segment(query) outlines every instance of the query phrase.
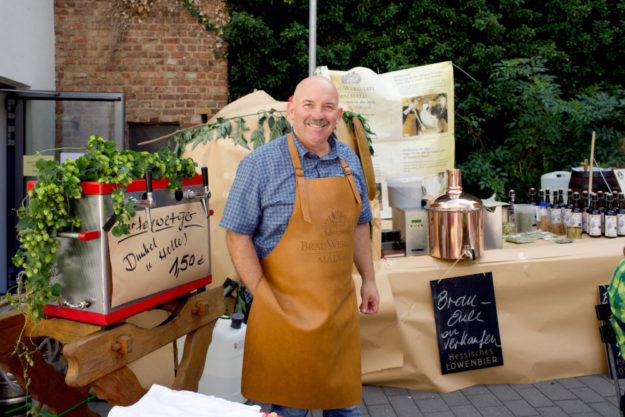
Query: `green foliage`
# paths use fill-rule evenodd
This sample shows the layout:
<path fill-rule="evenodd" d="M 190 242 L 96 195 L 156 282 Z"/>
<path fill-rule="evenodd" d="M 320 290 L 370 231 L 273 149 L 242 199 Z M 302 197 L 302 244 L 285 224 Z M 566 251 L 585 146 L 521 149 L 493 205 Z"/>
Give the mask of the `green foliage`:
<path fill-rule="evenodd" d="M 359 0 L 319 0 L 317 8 L 317 63 L 339 71 L 362 65 L 380 73 L 449 60 L 463 70 L 455 72 L 456 165 L 463 168 L 465 189 L 486 197 L 496 190 L 502 199 L 507 188 L 515 188 L 522 201 L 526 188 L 539 186 L 540 174 L 554 170 L 568 169 L 588 157 L 592 130 L 597 132 L 596 160 L 605 165 L 623 165 L 624 97 L 625 3 L 621 0 L 551 0 L 536 2 L 527 0 L 411 2 Z M 282 100 L 289 96 L 297 82 L 308 74 L 308 2 L 301 0 L 229 0 L 231 20 L 222 30 L 228 45 L 230 92 L 233 100 L 259 88 Z M 493 171 L 485 172 L 478 162 L 487 164 Z"/>
<path fill-rule="evenodd" d="M 625 163 L 625 156 L 623 152 L 622 121 L 623 101 L 601 91 L 589 91 L 567 99 L 563 99 L 562 89 L 546 67 L 544 58 L 536 57 L 529 59 L 518 59 L 501 62 L 494 66 L 489 87 L 485 93 L 490 93 L 489 102 L 499 104 L 497 109 L 489 109 L 495 114 L 509 114 L 514 116 L 501 122 L 502 144 L 493 149 L 472 153 L 461 165 L 464 175 L 471 184 L 479 184 L 480 190 L 495 190 L 501 198 L 505 195 L 505 189 L 514 187 L 521 196 L 526 196 L 529 188 L 540 184 L 540 176 L 544 173 L 581 165 L 584 158 L 588 158 L 590 151 L 590 139 L 593 130 L 598 132 L 596 159 L 612 165 L 621 166 Z M 492 174 L 484 173 L 485 165 L 492 169 Z"/>
<path fill-rule="evenodd" d="M 235 144 L 250 150 L 250 145 L 255 149 L 265 144 L 265 125 L 270 129 L 269 140 L 273 140 L 290 132 L 292 127 L 282 112 L 272 108 L 267 111 L 260 111 L 255 115 L 259 116 L 256 127 L 249 136 L 249 140 L 245 138 L 244 132 L 251 131 L 243 118 L 247 116 L 253 116 L 253 114 L 237 116 L 232 118 L 219 118 L 213 123 L 205 124 L 184 130 L 175 134 L 173 138 L 175 145 L 173 153 L 180 156 L 188 144 L 192 144 L 192 151 L 200 144 L 205 144 L 209 141 L 229 138 L 233 140 Z M 357 116 L 363 125 L 371 154 L 373 155 L 372 140 L 372 132 L 365 118 L 358 114 L 348 111 L 344 111 L 342 118 L 349 130 L 353 129 L 352 118 Z"/>

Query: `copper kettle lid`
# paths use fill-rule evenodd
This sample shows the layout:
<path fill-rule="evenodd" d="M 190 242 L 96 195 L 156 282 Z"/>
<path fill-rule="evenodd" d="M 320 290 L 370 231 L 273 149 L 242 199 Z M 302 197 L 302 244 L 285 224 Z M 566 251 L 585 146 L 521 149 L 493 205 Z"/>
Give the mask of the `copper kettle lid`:
<path fill-rule="evenodd" d="M 447 184 L 446 193 L 440 195 L 428 201 L 425 208 L 427 210 L 443 212 L 471 212 L 481 210 L 483 206 L 481 200 L 467 193 L 462 192 L 461 173 L 460 169 L 447 170 Z"/>

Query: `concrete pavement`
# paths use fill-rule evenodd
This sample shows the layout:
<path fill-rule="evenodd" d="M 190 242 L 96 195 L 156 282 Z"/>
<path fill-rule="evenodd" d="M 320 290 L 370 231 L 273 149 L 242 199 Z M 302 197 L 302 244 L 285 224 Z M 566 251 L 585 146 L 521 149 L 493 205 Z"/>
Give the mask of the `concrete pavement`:
<path fill-rule="evenodd" d="M 479 385 L 448 393 L 436 393 L 397 388 L 367 385 L 363 385 L 363 401 L 359 406 L 364 417 L 528 417 L 532 416 L 561 417 L 571 416 L 580 417 L 620 417 L 614 385 L 607 375 L 592 375 L 579 377 L 547 381 L 531 384 L 487 385 Z M 90 402 L 90 407 L 104 417 L 108 414 L 109 406 L 103 401 Z M 309 413 L 308 417 L 321 417 L 322 413 L 316 410 Z M 269 411 L 267 404 L 260 404 L 264 411 Z"/>

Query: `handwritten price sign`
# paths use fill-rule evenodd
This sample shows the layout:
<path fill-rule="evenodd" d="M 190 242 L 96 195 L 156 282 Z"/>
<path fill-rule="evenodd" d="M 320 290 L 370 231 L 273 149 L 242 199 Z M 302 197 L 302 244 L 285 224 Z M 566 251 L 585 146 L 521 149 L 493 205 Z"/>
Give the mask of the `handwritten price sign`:
<path fill-rule="evenodd" d="M 491 272 L 480 274 L 430 281 L 442 374 L 446 374 L 503 365 L 503 361 L 492 276 Z"/>
<path fill-rule="evenodd" d="M 112 289 L 111 306 L 115 307 L 131 301 L 175 287 L 210 275 L 209 238 L 208 221 L 200 202 L 188 203 L 156 208 L 150 211 L 153 224 L 153 231 L 151 231 L 144 211 L 138 211 L 129 225 L 131 234 L 117 237 L 108 232 L 108 238 L 112 275 Z"/>

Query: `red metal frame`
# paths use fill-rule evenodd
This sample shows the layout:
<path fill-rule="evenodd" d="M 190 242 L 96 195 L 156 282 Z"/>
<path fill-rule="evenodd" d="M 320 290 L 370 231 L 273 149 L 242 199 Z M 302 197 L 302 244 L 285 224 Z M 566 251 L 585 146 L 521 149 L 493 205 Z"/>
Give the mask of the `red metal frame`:
<path fill-rule="evenodd" d="M 64 318 L 84 322 L 100 325 L 109 325 L 149 309 L 155 306 L 183 295 L 198 288 L 206 286 L 212 282 L 212 275 L 208 276 L 152 296 L 106 314 L 90 312 L 88 311 L 52 305 L 47 305 L 43 308 L 47 316 Z"/>
<path fill-rule="evenodd" d="M 83 194 L 96 195 L 111 194 L 115 189 L 119 188 L 119 184 L 103 183 L 95 181 L 83 181 L 81 184 Z M 126 192 L 146 191 L 146 186 L 145 179 L 135 179 L 126 188 Z M 198 174 L 189 179 L 183 180 L 182 186 L 202 185 L 202 175 Z M 168 188 L 169 178 L 161 178 L 163 179 L 153 180 L 153 190 Z M 27 191 L 32 190 L 37 181 L 29 181 L 27 184 Z"/>

